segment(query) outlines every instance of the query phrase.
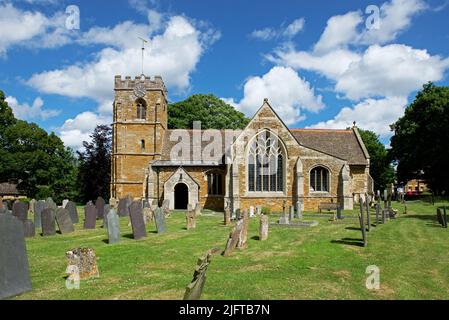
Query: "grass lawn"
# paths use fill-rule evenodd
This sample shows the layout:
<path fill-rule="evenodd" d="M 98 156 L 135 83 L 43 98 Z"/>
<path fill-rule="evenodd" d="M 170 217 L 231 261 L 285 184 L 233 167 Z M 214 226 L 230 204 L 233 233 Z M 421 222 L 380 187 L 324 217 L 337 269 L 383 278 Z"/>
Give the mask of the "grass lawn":
<path fill-rule="evenodd" d="M 354 219 L 345 224 L 330 223 L 327 218 L 307 218 L 319 221 L 319 226 L 311 228 L 270 228 L 268 241 L 262 242 L 257 240 L 259 219 L 250 219 L 247 250 L 235 251 L 231 257 L 224 257 L 218 254 L 213 256 L 203 294 L 202 299 L 443 299 L 449 298 L 449 230 L 441 228 L 436 222 L 436 206 L 417 202 L 408 204 L 408 214 L 371 230 L 368 234 L 368 247 L 364 248 L 358 245 L 361 233 Z M 209 249 L 217 247 L 224 249 L 231 227 L 222 225 L 222 214 L 204 215 L 198 218 L 196 230 L 185 230 L 185 217 L 183 212 L 175 212 L 167 219 L 168 233 L 157 235 L 154 224 L 147 227 L 148 238 L 138 241 L 133 240 L 131 228 L 127 226 L 129 218 L 121 218 L 121 243 L 108 246 L 106 230 L 100 228 L 98 221 L 96 230 L 82 230 L 82 223 L 76 225 L 76 233 L 42 238 L 39 233 L 34 239 L 26 239 L 33 290 L 16 299 L 182 299 L 186 286 L 191 280 L 197 259 Z M 80 290 L 69 290 L 65 288 L 66 250 L 80 246 L 89 246 L 96 250 L 100 274 L 99 278 L 81 281 Z M 377 265 L 380 269 L 380 290 L 371 291 L 365 288 L 366 268 L 370 265 Z M 395 207 L 402 213 L 402 206 L 394 203 Z M 273 222 L 278 218 L 274 215 L 269 218 Z M 79 207 L 80 219 L 84 215 Z M 353 215 L 357 210 L 345 214 Z"/>

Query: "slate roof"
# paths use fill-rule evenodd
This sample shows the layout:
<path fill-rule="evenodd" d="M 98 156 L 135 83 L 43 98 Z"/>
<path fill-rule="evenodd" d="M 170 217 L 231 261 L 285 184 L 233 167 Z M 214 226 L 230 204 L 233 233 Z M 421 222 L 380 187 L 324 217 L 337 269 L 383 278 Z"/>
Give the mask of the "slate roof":
<path fill-rule="evenodd" d="M 366 165 L 369 156 L 363 146 L 359 143 L 359 139 L 355 131 L 351 129 L 344 130 L 328 129 L 290 129 L 291 133 L 296 139 L 300 145 L 347 161 L 351 165 Z M 212 155 L 208 161 L 194 161 L 193 156 L 196 151 L 190 146 L 190 154 L 188 159 L 183 159 L 180 157 L 171 157 L 170 153 L 173 147 L 179 143 L 179 140 L 172 142 L 170 138 L 174 130 L 167 130 L 163 142 L 161 160 L 154 163 L 153 165 L 158 166 L 164 165 L 169 166 L 189 165 L 193 166 L 210 165 L 219 165 L 223 163 L 223 155 L 225 151 L 225 130 L 219 130 L 222 137 L 220 152 Z M 210 141 L 201 141 L 201 151 L 212 142 Z M 187 130 L 190 137 L 189 141 L 184 141 L 181 143 L 191 143 L 193 134 L 193 130 Z"/>
<path fill-rule="evenodd" d="M 344 130 L 328 129 L 290 129 L 293 135 L 301 145 L 315 150 L 320 151 L 347 161 L 351 165 L 366 165 L 368 154 L 365 155 L 364 147 L 360 143 L 355 131 L 351 129 Z"/>

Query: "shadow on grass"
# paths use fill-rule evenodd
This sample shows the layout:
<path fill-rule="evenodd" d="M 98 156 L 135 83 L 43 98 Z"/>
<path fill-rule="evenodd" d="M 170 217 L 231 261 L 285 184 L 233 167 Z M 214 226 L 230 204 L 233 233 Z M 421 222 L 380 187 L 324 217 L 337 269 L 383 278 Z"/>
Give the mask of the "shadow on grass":
<path fill-rule="evenodd" d="M 128 234 L 123 235 L 124 238 L 134 239 L 134 234 L 132 233 Z"/>
<path fill-rule="evenodd" d="M 420 215 L 412 214 L 414 215 L 408 214 L 404 214 L 400 216 L 402 217 L 400 218 L 412 218 L 416 219 L 429 221 L 430 220 L 437 221 L 436 213 L 435 215 Z"/>
<path fill-rule="evenodd" d="M 363 241 L 362 239 L 354 238 L 344 238 L 340 240 L 331 240 L 331 243 L 342 244 L 346 245 L 350 245 L 362 247 L 364 246 Z"/>
<path fill-rule="evenodd" d="M 254 236 L 250 238 L 253 240 L 260 240 L 260 237 L 258 236 Z"/>

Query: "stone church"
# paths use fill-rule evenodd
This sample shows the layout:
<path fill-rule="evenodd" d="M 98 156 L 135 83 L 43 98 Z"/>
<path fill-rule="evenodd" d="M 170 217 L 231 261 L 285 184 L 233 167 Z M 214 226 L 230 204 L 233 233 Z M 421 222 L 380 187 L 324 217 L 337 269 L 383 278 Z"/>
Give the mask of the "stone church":
<path fill-rule="evenodd" d="M 275 212 L 281 211 L 284 204 L 298 206 L 307 211 L 317 211 L 320 203 L 338 203 L 345 209 L 352 209 L 360 194 L 372 192 L 373 182 L 369 174 L 370 158 L 356 127 L 342 130 L 294 129 L 288 128 L 274 110 L 266 98 L 245 129 L 239 131 L 231 130 L 202 130 L 196 127 L 190 130 L 171 130 L 167 128 L 167 90 L 161 77 L 157 76 L 152 79 L 143 75 L 134 78 L 115 76 L 115 99 L 113 107 L 113 146 L 111 172 L 111 196 L 117 199 L 128 196 L 156 201 L 160 204 L 168 198 L 170 209 L 186 209 L 189 203 L 194 207 L 198 202 L 203 208 L 221 211 L 228 205 L 233 211 L 259 205 L 271 208 Z"/>

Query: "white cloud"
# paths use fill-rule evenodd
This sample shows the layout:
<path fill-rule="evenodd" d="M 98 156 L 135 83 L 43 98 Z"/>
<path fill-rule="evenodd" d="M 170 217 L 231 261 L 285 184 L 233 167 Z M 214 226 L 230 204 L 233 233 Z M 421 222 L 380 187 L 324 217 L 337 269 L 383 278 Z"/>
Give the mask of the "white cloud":
<path fill-rule="evenodd" d="M 310 128 L 324 128 L 343 129 L 348 127 L 352 127 L 353 121 L 356 121 L 358 127 L 366 130 L 370 130 L 376 132 L 382 137 L 387 137 L 391 136 L 390 125 L 394 123 L 397 119 L 403 115 L 407 102 L 407 97 L 388 97 L 384 99 L 367 99 L 354 106 L 342 108 L 338 114 L 333 119 L 310 126 Z"/>
<path fill-rule="evenodd" d="M 88 111 L 78 114 L 75 118 L 66 120 L 64 124 L 58 130 L 59 135 L 62 140 L 66 146 L 70 147 L 76 150 L 82 148 L 82 141 L 90 141 L 89 135 L 93 132 L 96 126 L 101 124 L 110 125 L 112 122 L 112 118 L 109 116 L 105 116 L 101 115 Z"/>
<path fill-rule="evenodd" d="M 41 97 L 37 97 L 34 101 L 31 106 L 26 103 L 20 104 L 16 97 L 8 96 L 5 100 L 12 109 L 15 116 L 20 119 L 25 120 L 40 119 L 45 120 L 49 118 L 54 117 L 60 114 L 61 110 L 49 109 L 43 109 L 44 102 Z"/>
<path fill-rule="evenodd" d="M 277 29 L 268 27 L 266 28 L 255 30 L 250 33 L 250 37 L 257 39 L 266 41 L 281 37 L 288 39 L 290 39 L 297 35 L 301 31 L 304 29 L 305 22 L 304 18 L 297 18 L 293 22 L 286 26 L 282 26 Z"/>
<path fill-rule="evenodd" d="M 445 70 L 449 68 L 449 58 L 443 59 L 438 56 L 432 56 L 425 50 L 417 50 L 405 45 L 393 44 L 385 46 L 374 45 L 369 47 L 365 52 L 362 59 L 349 65 L 348 69 L 337 79 L 335 89 L 336 91 L 345 93 L 348 98 L 356 100 L 366 97 L 385 96 L 407 96 L 413 91 L 421 88 L 423 84 L 429 81 L 437 81 L 443 78 Z"/>
<path fill-rule="evenodd" d="M 293 124 L 305 118 L 301 113 L 302 110 L 306 110 L 316 112 L 324 108 L 321 95 L 316 96 L 313 89 L 308 82 L 303 79 L 291 68 L 279 67 L 273 67 L 270 71 L 261 77 L 255 76 L 248 79 L 244 86 L 244 96 L 238 103 L 231 99 L 223 99 L 224 101 L 233 105 L 248 116 L 252 116 L 262 104 L 264 98 L 268 98 L 270 103 L 282 119 L 288 124 Z"/>

